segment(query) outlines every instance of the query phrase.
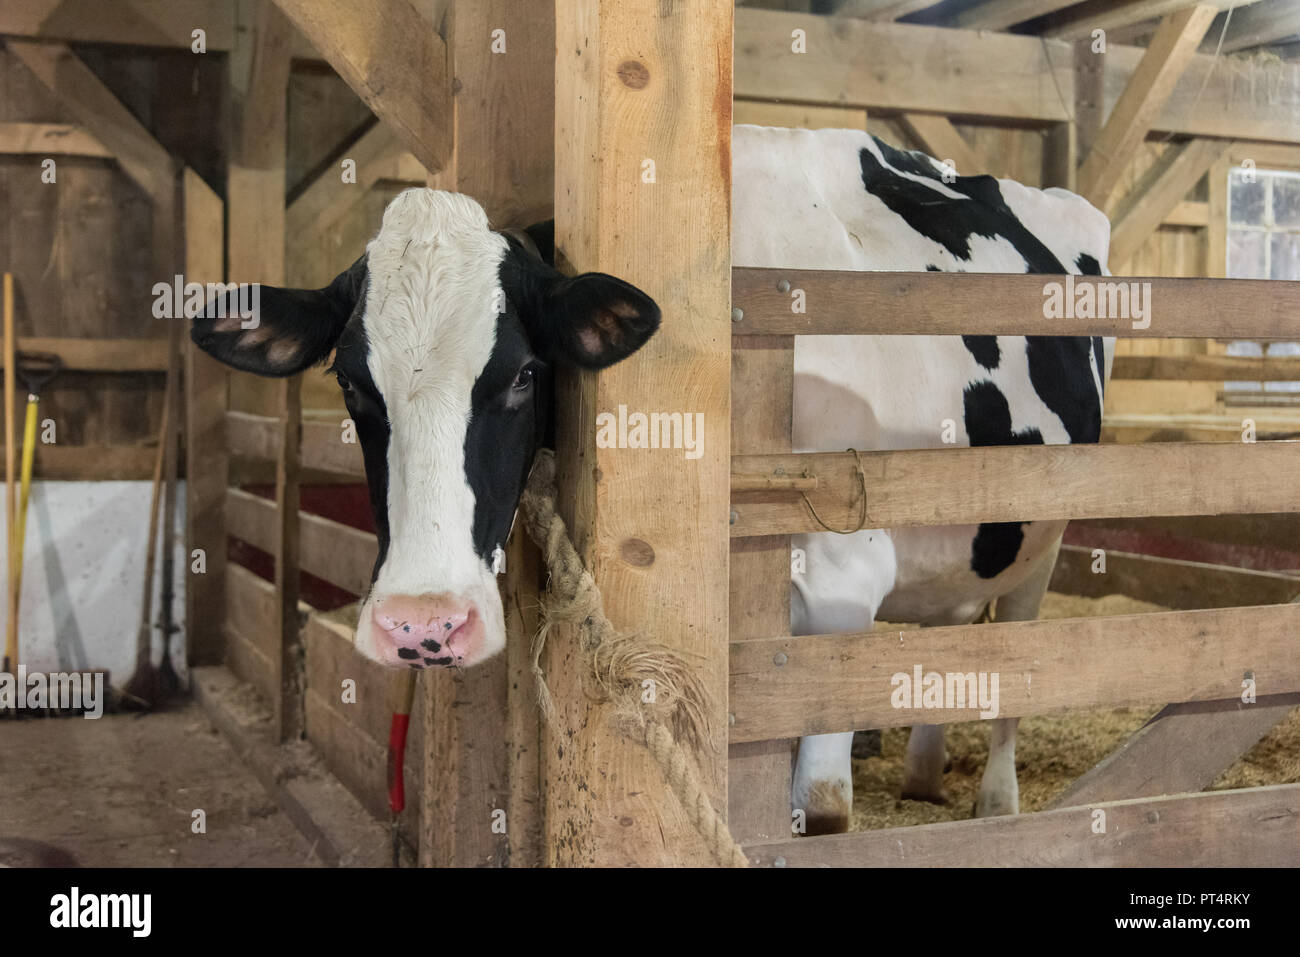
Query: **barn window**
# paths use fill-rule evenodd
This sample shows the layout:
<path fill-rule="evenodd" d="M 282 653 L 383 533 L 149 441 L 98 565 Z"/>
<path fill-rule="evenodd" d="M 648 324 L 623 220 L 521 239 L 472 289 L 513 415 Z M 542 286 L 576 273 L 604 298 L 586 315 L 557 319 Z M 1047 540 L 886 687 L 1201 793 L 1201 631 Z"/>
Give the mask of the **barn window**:
<path fill-rule="evenodd" d="M 1227 274 L 1229 278 L 1300 280 L 1300 172 L 1246 169 L 1235 167 L 1228 173 Z M 1229 344 L 1228 354 L 1239 356 L 1300 356 L 1300 343 L 1239 341 Z M 1227 382 L 1225 392 L 1230 405 L 1234 393 L 1263 392 L 1300 393 L 1300 382 Z"/>

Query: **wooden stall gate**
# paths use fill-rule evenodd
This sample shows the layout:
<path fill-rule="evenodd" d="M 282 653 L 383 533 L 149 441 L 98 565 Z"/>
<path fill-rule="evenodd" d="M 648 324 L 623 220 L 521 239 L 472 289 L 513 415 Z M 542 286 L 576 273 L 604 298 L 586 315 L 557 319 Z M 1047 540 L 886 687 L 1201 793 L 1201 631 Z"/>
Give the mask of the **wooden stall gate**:
<path fill-rule="evenodd" d="M 1169 701 L 1205 703 L 1200 710 L 1234 712 L 1249 693 L 1259 709 L 1290 702 L 1300 689 L 1300 603 L 1099 618 L 983 624 L 908 631 L 905 647 L 895 634 L 789 636 L 789 534 L 820 531 L 801 492 L 829 525 L 853 527 L 865 500 L 865 527 L 1096 518 L 1289 512 L 1300 503 L 1300 443 L 1286 441 L 968 448 L 864 453 L 861 489 L 853 454 L 789 453 L 794 336 L 829 334 L 1022 334 L 1042 331 L 1044 284 L 1060 277 L 1031 275 L 905 274 L 735 268 L 733 275 L 732 637 L 730 679 L 732 828 L 753 862 L 766 864 L 1039 865 L 1252 865 L 1297 863 L 1299 785 L 1120 800 L 1002 818 L 791 840 L 790 739 L 801 735 L 911 725 L 916 715 L 892 707 L 890 676 L 919 664 L 938 673 L 998 672 L 1003 717 Z M 1300 294 L 1283 282 L 1124 278 L 1149 284 L 1157 318 L 1144 330 L 1123 319 L 1054 319 L 1054 334 L 1278 338 L 1294 331 Z M 802 291 L 807 313 L 793 313 L 791 293 Z M 973 708 L 951 713 L 956 720 L 976 720 Z M 1108 815 L 1103 832 L 1094 830 L 1097 809 Z"/>

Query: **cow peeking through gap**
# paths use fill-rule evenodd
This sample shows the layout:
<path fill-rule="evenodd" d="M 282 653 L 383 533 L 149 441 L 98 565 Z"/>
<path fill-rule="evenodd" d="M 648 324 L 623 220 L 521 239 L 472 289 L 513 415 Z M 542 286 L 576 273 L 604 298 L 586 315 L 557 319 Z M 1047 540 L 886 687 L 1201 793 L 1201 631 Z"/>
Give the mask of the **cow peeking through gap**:
<path fill-rule="evenodd" d="M 492 558 L 508 539 L 529 468 L 549 426 L 552 368 L 559 363 L 596 371 L 628 357 L 652 337 L 660 322 L 659 308 L 645 292 L 601 272 L 566 277 L 543 261 L 537 247 L 550 248 L 545 229 L 509 235 L 491 230 L 483 208 L 466 196 L 417 187 L 400 193 L 385 210 L 381 228 L 360 259 L 322 290 L 261 287 L 258 315 L 249 323 L 215 301 L 193 325 L 190 336 L 201 349 L 235 369 L 273 378 L 297 374 L 335 353 L 332 365 L 360 440 L 378 540 L 372 584 L 359 612 L 354 645 L 363 656 L 393 667 L 468 667 L 489 658 L 505 647 L 504 617 Z"/>

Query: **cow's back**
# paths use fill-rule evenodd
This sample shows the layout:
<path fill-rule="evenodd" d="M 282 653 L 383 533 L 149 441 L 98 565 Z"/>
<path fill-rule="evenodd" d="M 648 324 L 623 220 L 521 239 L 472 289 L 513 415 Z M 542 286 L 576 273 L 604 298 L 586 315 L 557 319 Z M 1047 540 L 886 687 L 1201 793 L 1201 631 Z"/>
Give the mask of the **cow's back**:
<path fill-rule="evenodd" d="M 1040 190 L 986 176 L 958 177 L 945 184 L 942 166 L 922 154 L 894 150 L 861 130 L 807 131 L 738 126 L 733 131 L 733 265 L 844 270 L 1103 273 L 1110 227 L 1104 215 L 1076 195 L 1060 189 Z M 1113 340 L 1048 336 L 1050 320 L 1042 318 L 1044 337 L 796 336 L 793 437 L 795 451 L 887 450 L 969 445 L 1090 442 L 1099 436 L 1103 387 L 1113 353 Z M 1060 522 L 873 531 L 851 536 L 800 536 L 797 544 L 806 549 L 808 573 L 796 578 L 796 617 L 806 610 L 805 630 L 856 630 L 878 614 L 887 620 L 941 622 L 969 619 L 990 599 L 1019 584 L 1033 559 L 1062 532 Z M 853 596 L 844 596 L 846 577 L 855 581 Z M 807 308 L 817 308 L 813 290 Z"/>

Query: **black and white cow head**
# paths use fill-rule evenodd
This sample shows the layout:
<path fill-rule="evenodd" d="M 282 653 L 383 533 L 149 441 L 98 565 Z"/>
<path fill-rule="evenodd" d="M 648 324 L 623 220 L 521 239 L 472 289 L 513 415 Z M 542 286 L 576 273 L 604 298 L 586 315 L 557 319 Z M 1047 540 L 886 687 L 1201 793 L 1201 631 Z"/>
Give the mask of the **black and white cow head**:
<path fill-rule="evenodd" d="M 557 363 L 597 370 L 625 358 L 647 341 L 659 325 L 659 309 L 648 296 L 624 281 L 595 272 L 567 278 L 541 260 L 531 243 L 492 231 L 482 207 L 465 195 L 411 188 L 392 200 L 364 256 L 322 290 L 260 288 L 256 319 L 243 320 L 214 306 L 193 324 L 192 338 L 201 349 L 234 368 L 265 376 L 291 376 L 334 354 L 333 366 L 362 447 L 379 545 L 370 591 L 360 610 L 354 644 L 365 657 L 394 667 L 469 666 L 491 657 L 505 645 L 503 612 L 493 569 L 494 553 L 508 538 L 528 470 L 547 427 L 551 403 L 550 370 Z"/>

